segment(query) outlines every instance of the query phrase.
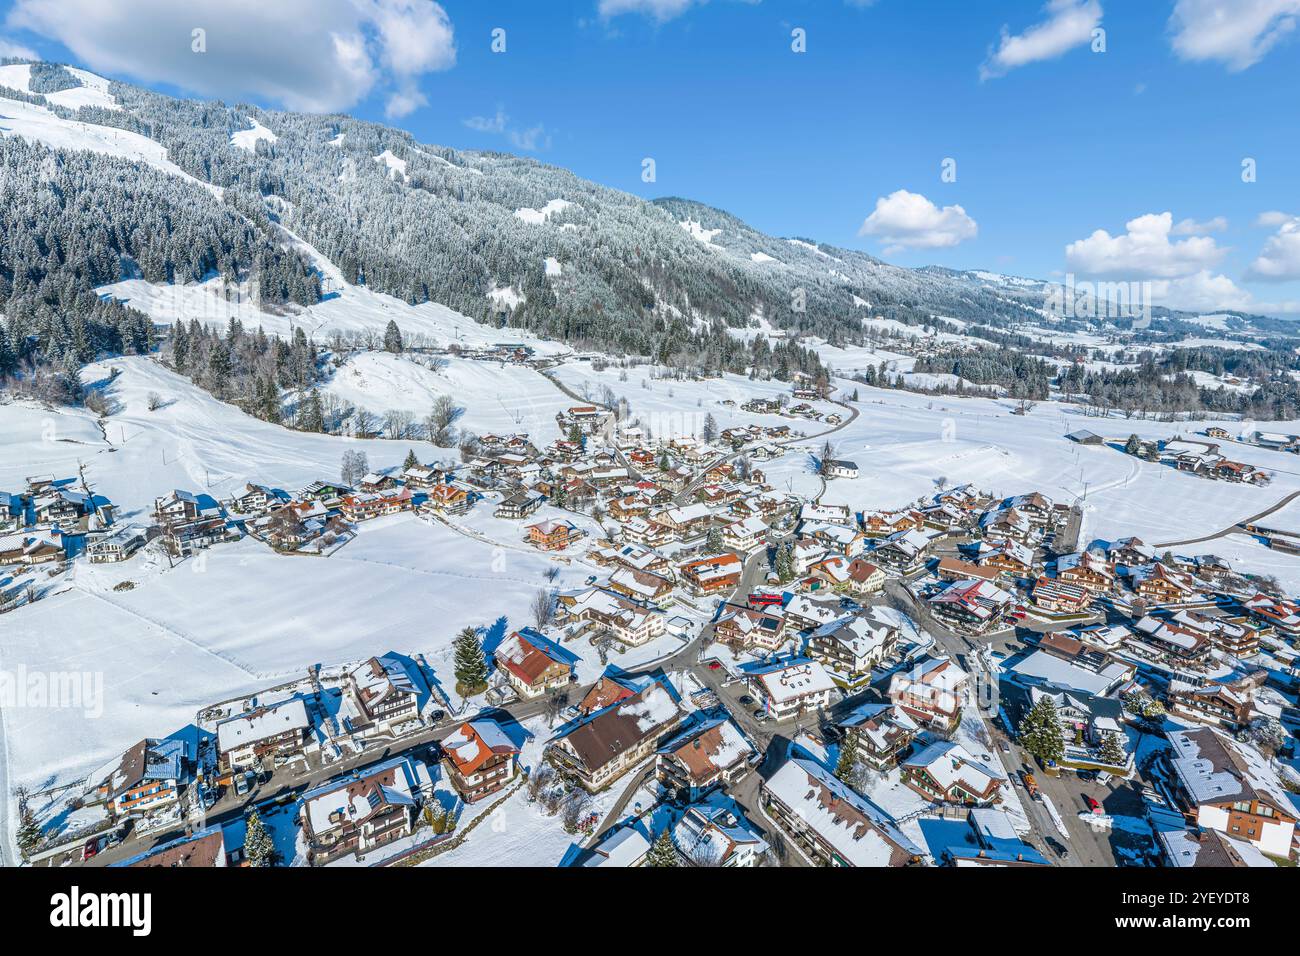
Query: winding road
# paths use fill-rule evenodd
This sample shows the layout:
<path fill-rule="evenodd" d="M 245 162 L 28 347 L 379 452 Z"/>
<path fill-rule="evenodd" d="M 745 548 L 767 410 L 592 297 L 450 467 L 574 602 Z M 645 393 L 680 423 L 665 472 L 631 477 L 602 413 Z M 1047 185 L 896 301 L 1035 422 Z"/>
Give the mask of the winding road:
<path fill-rule="evenodd" d="M 1245 526 L 1252 524 L 1279 511 L 1300 496 L 1300 489 L 1287 495 L 1271 507 L 1251 516 L 1247 517 L 1232 525 L 1213 533 L 1203 536 L 1185 540 L 1159 543 L 1152 546 L 1156 548 L 1166 548 L 1183 546 L 1217 539 L 1239 531 L 1243 531 Z"/>

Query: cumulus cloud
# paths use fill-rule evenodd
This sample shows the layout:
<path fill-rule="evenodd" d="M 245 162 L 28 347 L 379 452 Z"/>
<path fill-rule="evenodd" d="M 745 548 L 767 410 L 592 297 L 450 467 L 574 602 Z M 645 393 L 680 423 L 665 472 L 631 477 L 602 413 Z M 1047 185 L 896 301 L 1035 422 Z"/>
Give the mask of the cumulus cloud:
<path fill-rule="evenodd" d="M 1244 70 L 1261 60 L 1270 50 L 1294 31 L 1300 11 L 1300 0 L 1178 0 L 1169 20 L 1172 47 L 1180 58 L 1193 61 L 1219 61 L 1232 71 Z"/>
<path fill-rule="evenodd" d="M 1204 221 L 1199 221 L 1189 218 L 1183 219 L 1173 226 L 1170 234 L 1178 236 L 1206 235 L 1210 233 L 1225 231 L 1229 225 L 1227 219 L 1221 215 Z"/>
<path fill-rule="evenodd" d="M 864 221 L 858 235 L 880 236 L 888 245 L 887 252 L 905 249 L 950 247 L 977 235 L 977 224 L 959 204 L 940 208 L 923 195 L 900 189 L 885 197 L 878 198 L 874 210 Z"/>
<path fill-rule="evenodd" d="M 1282 281 L 1300 278 L 1300 217 L 1290 217 L 1271 224 L 1278 224 L 1278 231 L 1268 239 L 1262 251 L 1249 267 L 1248 275 L 1252 278 L 1268 281 Z M 1261 223 L 1266 217 L 1260 216 Z"/>
<path fill-rule="evenodd" d="M 1154 303 L 1176 309 L 1197 312 L 1208 312 L 1228 310 L 1248 311 L 1254 308 L 1252 295 L 1227 276 L 1213 273 L 1207 269 L 1174 280 L 1156 280 L 1151 283 L 1151 297 Z"/>
<path fill-rule="evenodd" d="M 1297 218 L 1291 214 L 1274 210 L 1261 213 L 1256 219 L 1255 224 L 1261 227 L 1273 228 Z"/>
<path fill-rule="evenodd" d="M 1103 277 L 1132 279 L 1149 278 L 1169 279 L 1189 276 L 1217 264 L 1227 250 L 1219 246 L 1213 237 L 1194 235 L 1180 241 L 1170 241 L 1173 224 L 1171 212 L 1143 215 L 1127 222 L 1125 234 L 1114 236 L 1100 228 L 1088 237 L 1068 244 L 1065 251 L 1068 264 L 1079 273 Z"/>
<path fill-rule="evenodd" d="M 468 128 L 484 134 L 502 136 L 513 146 L 524 151 L 540 151 L 550 148 L 551 138 L 544 125 L 540 123 L 528 128 L 518 128 L 511 123 L 510 118 L 503 109 L 499 108 L 493 116 L 475 116 L 464 120 L 463 124 Z"/>
<path fill-rule="evenodd" d="M 456 58 L 453 26 L 442 6 L 430 0 L 189 0 L 182 5 L 171 0 L 16 0 L 7 20 L 11 27 L 27 29 L 60 42 L 91 69 L 153 83 L 165 83 L 205 96 L 277 102 L 291 109 L 320 112 L 347 109 L 377 90 L 386 93 L 388 114 L 399 117 L 426 103 L 418 85 L 422 75 L 451 68 Z M 204 30 L 205 53 L 193 50 L 193 30 Z"/>
<path fill-rule="evenodd" d="M 980 70 L 981 80 L 1003 75 L 1012 69 L 1032 63 L 1056 58 L 1076 47 L 1090 43 L 1093 30 L 1100 25 L 1103 13 L 1099 0 L 1051 0 L 1044 8 L 1045 18 L 1019 34 L 1011 34 L 1008 26 L 1003 26 L 1000 41 L 990 52 Z"/>

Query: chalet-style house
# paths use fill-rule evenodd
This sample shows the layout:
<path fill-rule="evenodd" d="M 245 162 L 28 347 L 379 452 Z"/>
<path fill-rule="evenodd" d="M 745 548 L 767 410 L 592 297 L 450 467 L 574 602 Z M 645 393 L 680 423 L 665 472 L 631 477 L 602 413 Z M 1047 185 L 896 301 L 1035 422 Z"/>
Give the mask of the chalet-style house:
<path fill-rule="evenodd" d="M 146 529 L 134 526 L 120 528 L 89 542 L 86 548 L 89 560 L 93 563 L 109 563 L 127 560 L 146 543 Z"/>
<path fill-rule="evenodd" d="M 822 663 L 837 684 L 846 688 L 856 688 L 868 682 L 874 668 L 893 652 L 898 638 L 898 628 L 870 610 L 858 615 L 831 622 L 817 629 L 809 636 L 805 651 L 809 657 Z"/>
<path fill-rule="evenodd" d="M 1300 605 L 1288 599 L 1257 593 L 1241 605 L 1249 616 L 1263 625 L 1274 628 L 1278 633 L 1293 637 L 1300 636 Z"/>
<path fill-rule="evenodd" d="M 0 565 L 34 565 L 50 563 L 63 560 L 67 555 L 63 535 L 56 529 L 49 531 L 21 532 L 0 537 Z"/>
<path fill-rule="evenodd" d="M 749 552 L 766 545 L 766 537 L 770 529 L 766 521 L 757 516 L 749 516 L 727 525 L 722 530 L 723 541 L 726 546 L 740 552 Z"/>
<path fill-rule="evenodd" d="M 704 594 L 733 589 L 739 584 L 744 562 L 739 555 L 730 552 L 694 559 L 681 564 L 678 569 L 681 578 L 689 588 L 698 593 Z"/>
<path fill-rule="evenodd" d="M 950 659 L 926 657 L 907 671 L 901 671 L 892 675 L 888 691 L 889 700 L 912 719 L 923 726 L 931 726 L 949 730 L 955 729 L 959 721 L 969 682 L 968 675 Z"/>
<path fill-rule="evenodd" d="M 571 521 L 564 519 L 550 519 L 527 526 L 530 544 L 542 551 L 563 551 L 584 536 L 584 532 Z"/>
<path fill-rule="evenodd" d="M 1131 587 L 1136 594 L 1151 605 L 1168 605 L 1184 603 L 1198 598 L 1197 590 L 1191 576 L 1174 570 L 1159 562 L 1130 569 Z"/>
<path fill-rule="evenodd" d="M 985 567 L 953 557 L 943 557 L 934 565 L 934 571 L 939 580 L 946 582 L 969 580 L 983 580 L 995 583 L 1001 576 L 1000 570 L 995 567 Z"/>
<path fill-rule="evenodd" d="M 1056 576 L 1061 582 L 1081 587 L 1095 595 L 1101 595 L 1113 592 L 1116 587 L 1116 577 L 1113 563 L 1103 555 L 1091 550 L 1058 557 L 1056 561 Z"/>
<path fill-rule="evenodd" d="M 920 727 L 906 712 L 895 704 L 870 702 L 861 705 L 845 717 L 838 720 L 837 725 L 844 733 L 852 734 L 855 753 L 858 759 L 877 770 L 885 770 L 895 765 L 910 753 Z"/>
<path fill-rule="evenodd" d="M 568 686 L 579 658 L 533 628 L 525 628 L 508 635 L 494 651 L 494 658 L 497 668 L 523 700 L 536 698 L 556 688 Z"/>
<path fill-rule="evenodd" d="M 908 786 L 928 799 L 942 803 L 951 803 L 969 806 L 988 806 L 1001 802 L 1000 789 L 1005 779 L 989 770 L 970 754 L 961 744 L 949 741 L 938 741 L 909 757 L 900 764 L 901 778 Z"/>
<path fill-rule="evenodd" d="M 340 512 L 348 522 L 357 523 L 379 517 L 394 514 L 412 509 L 413 495 L 407 488 L 395 487 L 371 492 L 361 492 L 344 496 L 341 502 Z"/>
<path fill-rule="evenodd" d="M 820 662 L 807 658 L 795 658 L 762 664 L 746 671 L 749 684 L 759 698 L 768 717 L 778 721 L 790 719 L 829 706 L 835 683 Z"/>
<path fill-rule="evenodd" d="M 928 607 L 935 615 L 956 628 L 979 633 L 990 630 L 1001 624 L 1014 603 L 1014 595 L 987 580 L 958 580 L 947 585 L 928 599 Z"/>
<path fill-rule="evenodd" d="M 1013 579 L 1027 577 L 1033 573 L 1034 563 L 1034 551 L 1022 543 L 1009 539 L 1000 541 L 982 552 L 978 558 L 978 565 L 997 569 L 1002 575 Z"/>
<path fill-rule="evenodd" d="M 273 508 L 283 503 L 284 499 L 281 495 L 269 487 L 252 483 L 247 483 L 244 488 L 230 500 L 230 510 L 240 515 L 247 516 L 258 516 L 267 514 Z"/>
<path fill-rule="evenodd" d="M 516 777 L 518 771 L 517 756 L 522 750 L 510 737 L 498 722 L 489 718 L 475 718 L 463 724 L 441 742 L 444 755 L 443 766 L 451 783 L 466 803 L 472 803 L 500 790 Z"/>
<path fill-rule="evenodd" d="M 1117 699 L 1047 684 L 1030 688 L 1030 704 L 1046 699 L 1052 700 L 1061 725 L 1065 748 L 1063 757 L 1060 762 L 1062 766 L 1078 768 L 1105 766 L 1113 770 L 1116 766 L 1126 774 L 1130 764 L 1128 736 L 1124 732 L 1122 703 Z M 1124 765 L 1112 765 L 1102 759 L 1100 749 L 1106 737 L 1114 737 L 1126 755 Z"/>
<path fill-rule="evenodd" d="M 1172 749 L 1169 760 L 1177 800 L 1180 806 L 1200 827 L 1217 830 L 1230 837 L 1251 843 L 1263 852 L 1285 860 L 1291 852 L 1297 821 L 1297 810 L 1265 757 L 1254 746 L 1236 741 L 1210 726 L 1169 732 L 1167 736 Z"/>
<path fill-rule="evenodd" d="M 1129 646 L 1144 645 L 1157 657 L 1175 666 L 1197 669 L 1204 667 L 1209 660 L 1213 645 L 1209 637 L 1204 631 L 1188 627 L 1169 619 L 1147 614 L 1133 625 L 1134 639 Z"/>
<path fill-rule="evenodd" d="M 861 525 L 866 536 L 872 538 L 885 538 L 907 530 L 921 530 L 925 523 L 924 515 L 918 510 L 907 509 L 899 511 L 872 511 L 864 512 L 861 517 Z"/>
<path fill-rule="evenodd" d="M 418 509 L 422 514 L 441 515 L 458 515 L 467 513 L 472 506 L 473 500 L 469 491 L 455 484 L 438 484 L 428 489 Z"/>
<path fill-rule="evenodd" d="M 785 641 L 785 619 L 780 607 L 765 607 L 753 608 L 741 605 L 727 604 L 715 620 L 714 637 L 717 642 L 738 648 L 776 651 Z"/>
<path fill-rule="evenodd" d="M 1040 576 L 1034 584 L 1031 599 L 1034 608 L 1046 614 L 1068 616 L 1087 613 L 1091 607 L 1093 597 L 1085 587 L 1068 583 L 1061 580 Z"/>
<path fill-rule="evenodd" d="M 422 676 L 416 671 L 414 664 L 396 655 L 387 655 L 380 657 L 373 657 L 349 671 L 347 688 L 366 725 L 383 732 L 391 732 L 396 728 L 419 719 L 420 708 L 427 695 L 427 690 Z"/>
<path fill-rule="evenodd" d="M 561 594 L 557 600 L 557 615 L 562 625 L 582 624 L 595 631 L 606 630 L 618 641 L 629 646 L 641 646 L 662 635 L 665 631 L 664 614 L 659 610 L 645 607 L 612 590 L 594 587 L 572 594 Z"/>
<path fill-rule="evenodd" d="M 625 567 L 620 567 L 609 576 L 608 588 L 634 600 L 657 604 L 670 598 L 675 585 L 672 580 L 662 575 Z"/>
<path fill-rule="evenodd" d="M 924 533 L 914 530 L 900 531 L 880 541 L 869 555 L 871 561 L 891 572 L 901 575 L 911 575 L 922 568 L 927 556 L 930 540 Z"/>
<path fill-rule="evenodd" d="M 810 759 L 792 755 L 761 787 L 760 796 L 766 814 L 815 862 L 831 866 L 877 867 L 919 865 L 926 853 L 906 836 L 884 810 L 846 786 L 824 767 Z"/>
<path fill-rule="evenodd" d="M 517 490 L 507 494 L 494 510 L 494 516 L 514 520 L 519 520 L 527 517 L 539 509 L 544 500 L 544 495 L 525 490 Z"/>
<path fill-rule="evenodd" d="M 296 697 L 277 704 L 259 707 L 246 713 L 222 721 L 216 726 L 220 766 L 224 770 L 246 770 L 265 764 L 269 760 L 274 764 L 301 754 L 307 742 L 311 724 L 303 698 Z"/>
<path fill-rule="evenodd" d="M 177 802 L 187 775 L 185 770 L 186 750 L 184 742 L 178 739 L 163 740 L 146 738 L 126 751 L 119 762 L 97 787 L 98 796 L 104 801 L 114 819 L 146 813 Z"/>
<path fill-rule="evenodd" d="M 218 542 L 238 539 L 240 535 L 238 527 L 227 520 L 218 503 L 208 495 L 199 495 L 176 489 L 171 495 L 156 499 L 154 513 L 163 530 L 162 540 L 170 553 L 176 557 L 187 557 Z"/>
<path fill-rule="evenodd" d="M 620 566 L 639 571 L 652 572 L 668 578 L 672 573 L 671 564 L 665 556 L 656 551 L 633 544 L 627 544 L 619 546 L 604 546 L 598 547 L 589 552 L 589 556 L 601 567 Z"/>
<path fill-rule="evenodd" d="M 1260 671 L 1225 684 L 1216 682 L 1198 685 L 1175 679 L 1170 681 L 1166 693 L 1167 710 L 1177 715 L 1197 722 L 1221 727 L 1235 733 L 1248 728 L 1257 714 L 1256 698 L 1267 672 Z"/>
<path fill-rule="evenodd" d="M 314 865 L 323 865 L 348 855 L 361 856 L 376 848 L 413 834 L 419 809 L 434 790 L 426 765 L 405 757 L 396 757 L 308 791 L 301 798 L 300 820 L 310 862 Z"/>
<path fill-rule="evenodd" d="M 986 540 L 992 542 L 1004 540 L 1011 540 L 1027 544 L 1036 543 L 1038 539 L 1038 531 L 1027 515 L 1015 508 L 1004 508 L 987 512 L 981 517 L 979 526 Z"/>
<path fill-rule="evenodd" d="M 563 773 L 569 775 L 588 791 L 596 792 L 604 789 L 656 750 L 666 736 L 676 731 L 684 716 L 675 692 L 664 678 L 651 680 L 634 692 L 565 726 L 546 746 L 547 758 Z"/>
<path fill-rule="evenodd" d="M 720 795 L 714 795 L 704 801 L 690 805 L 672 830 L 671 839 L 681 858 L 687 865 L 715 867 L 751 867 L 759 865 L 768 845 L 745 815 L 743 810 L 735 801 Z"/>
<path fill-rule="evenodd" d="M 656 778 L 677 803 L 693 803 L 706 793 L 716 788 L 731 785 L 747 773 L 759 754 L 731 720 L 724 715 L 701 719 L 666 741 L 656 752 Z"/>
<path fill-rule="evenodd" d="M 837 602 L 816 601 L 804 595 L 795 595 L 788 600 L 785 605 L 786 622 L 789 629 L 800 631 L 811 631 L 843 618 L 844 613 Z"/>

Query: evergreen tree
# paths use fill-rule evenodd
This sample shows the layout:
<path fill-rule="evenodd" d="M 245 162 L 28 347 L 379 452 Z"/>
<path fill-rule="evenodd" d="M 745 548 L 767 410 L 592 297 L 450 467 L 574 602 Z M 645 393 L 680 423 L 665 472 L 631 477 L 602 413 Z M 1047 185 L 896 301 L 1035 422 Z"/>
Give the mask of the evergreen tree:
<path fill-rule="evenodd" d="M 677 867 L 679 863 L 679 858 L 668 828 L 666 826 L 656 839 L 647 853 L 644 865 L 648 867 Z"/>
<path fill-rule="evenodd" d="M 457 680 L 457 691 L 464 697 L 476 695 L 487 688 L 488 670 L 481 643 L 474 628 L 466 627 L 457 636 L 454 643 L 454 673 Z"/>
<path fill-rule="evenodd" d="M 706 551 L 715 554 L 724 550 L 725 546 L 721 529 L 715 526 L 710 529 L 706 538 L 705 547 Z"/>
<path fill-rule="evenodd" d="M 716 421 L 711 412 L 706 414 L 703 424 L 702 431 L 702 436 L 705 442 L 711 442 L 715 440 L 718 434 L 718 429 Z"/>
<path fill-rule="evenodd" d="M 17 844 L 21 858 L 25 862 L 29 860 L 31 854 L 39 848 L 43 838 L 42 831 L 30 807 L 29 798 L 26 790 L 19 787 L 16 791 L 18 814 L 18 823 L 16 835 Z"/>
<path fill-rule="evenodd" d="M 324 415 L 319 393 L 313 390 L 305 401 L 299 428 L 303 431 L 319 433 L 324 432 Z"/>
<path fill-rule="evenodd" d="M 420 463 L 413 449 L 410 449 L 403 463 L 403 471 L 418 467 L 419 467 Z"/>
<path fill-rule="evenodd" d="M 1103 733 L 1101 745 L 1099 749 L 1099 755 L 1102 761 L 1113 766 L 1121 766 L 1125 764 L 1127 759 L 1127 754 L 1121 742 L 1119 733 Z"/>
<path fill-rule="evenodd" d="M 1032 706 L 1021 722 L 1019 729 L 1019 740 L 1028 752 L 1043 762 L 1059 762 L 1063 757 L 1065 743 L 1060 721 L 1054 704 L 1050 698 L 1044 696 Z"/>
<path fill-rule="evenodd" d="M 774 569 L 781 583 L 788 583 L 795 575 L 794 553 L 791 545 L 788 541 L 781 544 L 775 555 Z"/>
<path fill-rule="evenodd" d="M 1139 437 L 1135 434 L 1131 434 L 1127 440 L 1125 447 L 1125 453 L 1129 455 L 1137 455 L 1141 447 Z"/>
<path fill-rule="evenodd" d="M 851 785 L 855 775 L 858 757 L 859 736 L 857 729 L 849 729 L 845 733 L 841 741 L 838 761 L 834 773 L 837 778 L 847 784 Z"/>
<path fill-rule="evenodd" d="M 258 811 L 254 808 L 247 817 L 244 850 L 250 865 L 254 867 L 269 867 L 274 865 L 276 853 L 270 833 L 266 829 Z"/>
<path fill-rule="evenodd" d="M 394 320 L 390 320 L 386 327 L 383 340 L 383 347 L 385 351 L 396 354 L 400 354 L 404 351 L 404 347 L 402 335 L 398 326 Z"/>

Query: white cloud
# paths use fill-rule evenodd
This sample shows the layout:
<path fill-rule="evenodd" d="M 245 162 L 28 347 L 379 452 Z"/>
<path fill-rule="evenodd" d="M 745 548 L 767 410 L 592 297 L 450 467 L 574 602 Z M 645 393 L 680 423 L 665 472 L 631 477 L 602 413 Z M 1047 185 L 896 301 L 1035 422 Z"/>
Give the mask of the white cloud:
<path fill-rule="evenodd" d="M 1251 264 L 1248 271 L 1250 277 L 1267 281 L 1282 281 L 1300 278 L 1300 217 L 1290 217 L 1278 223 L 1278 231 L 1268 239 L 1261 253 Z M 1261 223 L 1266 217 L 1260 216 Z"/>
<path fill-rule="evenodd" d="M 1211 236 L 1194 236 L 1175 242 L 1170 241 L 1173 224 L 1171 212 L 1139 216 L 1126 223 L 1126 233 L 1113 237 L 1106 230 L 1098 229 L 1088 237 L 1068 244 L 1065 251 L 1067 263 L 1076 271 L 1089 275 L 1129 279 L 1150 278 L 1176 278 L 1188 276 L 1217 264 L 1227 250 L 1219 246 Z"/>
<path fill-rule="evenodd" d="M 1260 301 L 1225 275 L 1213 273 L 1209 270 L 1202 270 L 1189 276 L 1171 280 L 1153 280 L 1148 285 L 1151 304 L 1192 312 L 1207 313 L 1230 311 L 1275 315 L 1300 313 L 1300 301 L 1293 300 L 1275 301 Z"/>
<path fill-rule="evenodd" d="M 606 19 L 629 13 L 646 15 L 660 22 L 665 22 L 680 15 L 696 4 L 697 0 L 598 0 L 598 15 Z"/>
<path fill-rule="evenodd" d="M 1244 70 L 1260 60 L 1277 44 L 1294 31 L 1300 10 L 1300 0 L 1178 0 L 1168 22 L 1175 53 L 1182 59 L 1196 61 L 1221 61 L 1232 71 Z"/>
<path fill-rule="evenodd" d="M 14 42 L 3 37 L 0 37 L 0 57 L 13 57 L 27 59 L 39 59 L 38 54 L 30 48 Z"/>
<path fill-rule="evenodd" d="M 1292 220 L 1297 217 L 1290 214 L 1275 210 L 1261 213 L 1255 221 L 1255 225 L 1261 227 L 1274 228 Z"/>
<path fill-rule="evenodd" d="M 538 151 L 548 149 L 551 144 L 551 137 L 542 123 L 522 130 L 512 125 L 509 116 L 499 107 L 492 117 L 476 116 L 464 120 L 462 124 L 471 129 L 485 134 L 502 136 L 518 149 L 526 151 Z"/>
<path fill-rule="evenodd" d="M 900 189 L 886 197 L 877 198 L 874 211 L 864 220 L 858 235 L 880 236 L 889 246 L 888 251 L 913 248 L 944 248 L 953 246 L 977 235 L 977 224 L 960 205 L 938 207 L 925 196 Z"/>
<path fill-rule="evenodd" d="M 1103 12 L 1099 0 L 1050 0 L 1044 8 L 1046 19 L 1031 26 L 1022 33 L 1013 35 L 1007 26 L 1003 26 L 1000 41 L 996 49 L 991 49 L 988 57 L 980 70 L 981 80 L 1000 76 L 1012 69 L 1031 63 L 1053 59 L 1078 46 L 1090 43 L 1093 30 L 1100 25 Z"/>
<path fill-rule="evenodd" d="M 1211 312 L 1225 310 L 1248 311 L 1255 307 L 1253 298 L 1249 292 L 1240 288 L 1228 276 L 1212 273 L 1208 268 L 1178 279 L 1153 281 L 1150 286 L 1153 304 L 1163 305 L 1171 308 L 1196 312 Z"/>
<path fill-rule="evenodd" d="M 1174 225 L 1171 231 L 1171 235 L 1182 236 L 1204 235 L 1215 232 L 1220 232 L 1226 230 L 1228 226 L 1228 220 L 1221 215 L 1208 220 L 1200 221 L 1189 218 L 1180 221 Z"/>
<path fill-rule="evenodd" d="M 430 0 L 188 0 L 183 4 L 168 0 L 16 0 L 7 22 L 58 41 L 91 69 L 153 83 L 166 83 L 200 95 L 275 102 L 296 110 L 329 111 L 348 109 L 377 89 L 386 92 L 389 115 L 403 115 L 426 101 L 417 86 L 422 75 L 454 66 L 456 55 L 452 23 L 441 6 Z M 192 51 L 192 30 L 206 30 L 206 53 Z"/>

